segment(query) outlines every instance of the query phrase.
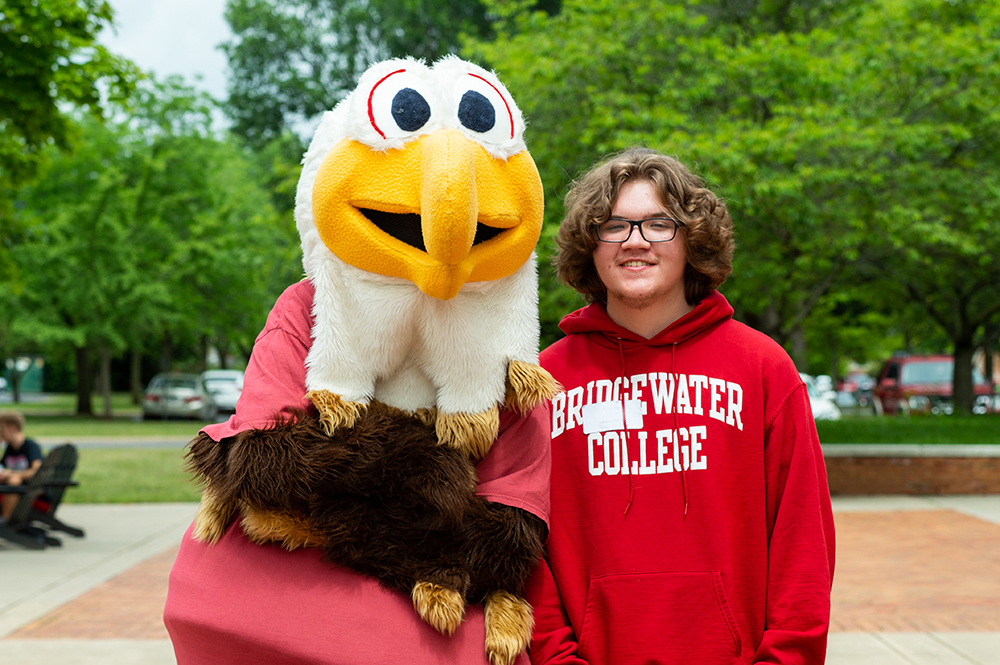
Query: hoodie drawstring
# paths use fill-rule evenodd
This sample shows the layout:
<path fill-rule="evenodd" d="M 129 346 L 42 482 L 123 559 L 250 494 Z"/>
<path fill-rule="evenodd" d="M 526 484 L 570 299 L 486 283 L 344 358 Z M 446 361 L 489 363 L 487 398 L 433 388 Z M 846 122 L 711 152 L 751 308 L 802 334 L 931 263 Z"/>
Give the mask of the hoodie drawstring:
<path fill-rule="evenodd" d="M 619 351 L 621 370 L 621 388 L 619 393 L 622 408 L 623 424 L 623 429 L 625 436 L 624 446 L 628 450 L 628 433 L 625 396 L 626 370 L 622 337 L 616 337 Z M 681 478 L 683 502 L 683 517 L 686 521 L 689 505 L 689 491 L 686 479 L 686 468 L 680 457 L 676 457 Z M 624 515 L 626 519 L 634 497 L 634 487 L 631 473 L 628 473 L 629 483 L 629 496 Z M 676 394 L 674 404 L 671 409 L 673 417 L 674 432 L 677 437 L 674 442 L 674 447 L 679 445 L 676 399 Z M 674 370 L 677 341 L 670 344 L 671 351 L 670 358 L 670 377 L 676 376 Z"/>
<path fill-rule="evenodd" d="M 623 425 L 623 429 L 625 436 L 624 448 L 628 450 L 628 434 L 625 393 L 626 371 L 622 338 L 617 338 L 620 356 L 621 370 L 621 388 L 619 394 L 622 407 Z M 629 484 L 629 497 L 623 517 L 626 519 L 633 500 L 634 492 L 632 474 L 628 472 Z"/>
<path fill-rule="evenodd" d="M 684 507 L 683 515 L 685 520 L 688 512 L 689 500 L 688 487 L 686 481 L 686 472 L 685 467 L 680 457 L 676 457 L 677 461 L 680 467 L 679 471 L 681 476 L 682 488 Z M 674 425 L 674 433 L 676 438 L 674 442 L 675 447 L 679 445 L 679 431 L 677 421 L 676 394 L 672 410 Z M 671 353 L 670 376 L 675 376 L 674 365 L 677 342 L 671 343 Z"/>

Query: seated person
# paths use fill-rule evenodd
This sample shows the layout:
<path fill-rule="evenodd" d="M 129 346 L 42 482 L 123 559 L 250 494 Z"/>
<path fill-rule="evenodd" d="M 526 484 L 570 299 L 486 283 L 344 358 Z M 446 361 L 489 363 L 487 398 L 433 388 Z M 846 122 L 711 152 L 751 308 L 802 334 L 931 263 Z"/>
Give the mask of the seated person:
<path fill-rule="evenodd" d="M 22 414 L 14 411 L 0 413 L 0 440 L 7 443 L 0 461 L 0 485 L 20 486 L 32 478 L 42 464 L 43 458 L 41 449 L 35 441 L 26 437 L 24 433 L 25 420 Z M 0 514 L 4 520 L 9 519 L 19 499 L 19 494 L 10 492 L 0 495 Z"/>

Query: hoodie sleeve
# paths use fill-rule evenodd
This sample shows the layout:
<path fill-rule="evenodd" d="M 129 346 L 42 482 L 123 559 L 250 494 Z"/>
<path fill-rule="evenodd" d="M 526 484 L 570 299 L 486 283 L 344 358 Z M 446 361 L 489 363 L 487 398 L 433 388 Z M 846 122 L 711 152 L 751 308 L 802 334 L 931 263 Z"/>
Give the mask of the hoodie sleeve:
<path fill-rule="evenodd" d="M 529 652 L 532 665 L 586 665 L 586 661 L 577 656 L 578 644 L 563 607 L 555 581 L 546 561 L 543 559 L 529 580 L 524 597 L 533 607 L 535 624 Z"/>
<path fill-rule="evenodd" d="M 835 557 L 834 525 L 824 461 L 804 384 L 791 392 L 767 428 L 765 442 L 768 530 L 768 592 L 766 608 L 766 629 L 752 663 L 787 664 L 821 663 L 825 657 L 830 617 L 830 599 Z"/>

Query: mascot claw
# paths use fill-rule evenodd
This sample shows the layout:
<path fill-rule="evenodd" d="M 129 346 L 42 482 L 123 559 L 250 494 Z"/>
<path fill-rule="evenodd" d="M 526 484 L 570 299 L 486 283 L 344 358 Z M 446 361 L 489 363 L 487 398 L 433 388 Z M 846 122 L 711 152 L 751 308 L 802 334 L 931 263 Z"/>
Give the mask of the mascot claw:
<path fill-rule="evenodd" d="M 306 396 L 316 408 L 319 414 L 319 419 L 322 426 L 327 435 L 332 435 L 335 430 L 341 428 L 348 429 L 352 427 L 367 408 L 366 404 L 347 400 L 327 390 L 315 390 L 307 392 Z"/>
<path fill-rule="evenodd" d="M 482 459 L 489 451 L 498 434 L 499 426 L 499 408 L 495 405 L 485 411 L 473 414 L 465 413 L 445 413 L 438 410 L 435 428 L 439 443 L 464 453 L 472 460 Z"/>
<path fill-rule="evenodd" d="M 531 606 L 524 600 L 505 591 L 499 590 L 491 593 L 485 600 L 485 642 L 487 655 L 492 665 L 509 665 L 527 648 L 533 628 L 533 614 Z"/>
<path fill-rule="evenodd" d="M 435 419 L 432 411 L 421 419 L 426 423 L 434 422 L 436 433 L 441 444 L 465 453 L 472 460 L 482 459 L 489 451 L 498 434 L 499 424 L 499 406 L 494 406 L 485 411 L 477 413 L 446 413 L 438 410 Z M 512 359 L 508 365 L 506 384 L 505 408 L 525 413 L 550 399 L 560 391 L 560 386 L 549 373 L 538 365 Z"/>
<path fill-rule="evenodd" d="M 518 411 L 523 414 L 555 396 L 561 389 L 557 381 L 545 370 L 538 365 L 516 360 L 511 360 L 508 365 L 506 397 L 505 408 Z"/>
<path fill-rule="evenodd" d="M 443 635 L 452 635 L 461 623 L 464 617 L 465 609 L 464 597 L 459 592 L 440 585 L 427 582 L 417 582 L 412 589 L 411 596 L 416 610 L 422 619 Z"/>

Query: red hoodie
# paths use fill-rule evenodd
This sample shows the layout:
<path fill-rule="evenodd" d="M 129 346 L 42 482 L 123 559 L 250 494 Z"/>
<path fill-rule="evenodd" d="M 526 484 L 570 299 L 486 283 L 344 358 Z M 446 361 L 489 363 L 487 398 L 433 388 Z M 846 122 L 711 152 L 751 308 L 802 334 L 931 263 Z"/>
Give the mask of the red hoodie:
<path fill-rule="evenodd" d="M 546 561 L 531 581 L 528 598 L 535 607 L 536 627 L 531 649 L 532 663 L 658 663 L 711 665 L 741 663 L 817 664 L 825 661 L 834 557 L 834 530 L 824 463 L 804 384 L 786 353 L 769 338 L 731 319 L 733 308 L 717 291 L 650 341 L 617 325 L 597 303 L 564 317 L 560 327 L 568 335 L 541 353 L 541 363 L 565 388 L 552 401 L 551 527 Z"/>

